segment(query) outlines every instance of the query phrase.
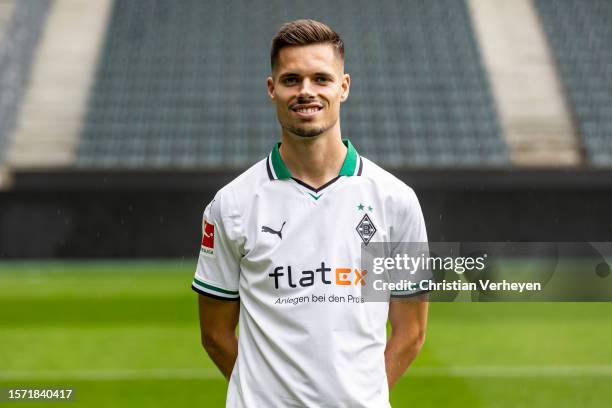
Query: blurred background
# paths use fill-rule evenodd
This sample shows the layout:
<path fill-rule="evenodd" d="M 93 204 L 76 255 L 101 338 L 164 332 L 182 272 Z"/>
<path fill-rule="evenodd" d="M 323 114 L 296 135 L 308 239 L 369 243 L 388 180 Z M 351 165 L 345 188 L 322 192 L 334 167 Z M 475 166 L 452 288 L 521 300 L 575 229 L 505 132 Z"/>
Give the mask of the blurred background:
<path fill-rule="evenodd" d="M 268 153 L 281 134 L 266 92 L 271 38 L 282 23 L 299 17 L 324 21 L 341 34 L 346 46 L 346 70 L 352 77 L 350 96 L 342 111 L 342 133 L 363 154 L 411 185 L 419 195 L 431 241 L 612 241 L 612 25 L 612 0 L 456 0 L 310 1 L 293 4 L 279 1 L 139 0 L 0 0 L 0 386 L 74 385 L 76 401 L 85 406 L 223 405 L 226 385 L 199 345 L 195 295 L 189 288 L 199 248 L 202 211 L 218 189 Z M 392 393 L 393 406 L 607 406 L 612 396 L 605 386 L 612 378 L 612 351 L 605 347 L 612 329 L 609 304 L 432 304 L 429 338 L 421 356 Z"/>

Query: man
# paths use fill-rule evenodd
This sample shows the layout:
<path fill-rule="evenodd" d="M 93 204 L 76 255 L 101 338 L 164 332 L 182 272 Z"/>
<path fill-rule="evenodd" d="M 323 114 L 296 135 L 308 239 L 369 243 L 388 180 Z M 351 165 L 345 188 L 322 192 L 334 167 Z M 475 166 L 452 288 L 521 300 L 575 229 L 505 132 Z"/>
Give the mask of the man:
<path fill-rule="evenodd" d="M 360 295 L 368 273 L 360 269 L 361 245 L 371 242 L 423 242 L 427 240 L 421 209 L 412 189 L 359 154 L 348 140 L 342 140 L 339 120 L 340 106 L 349 96 L 350 78 L 344 71 L 344 46 L 339 36 L 326 25 L 310 20 L 298 20 L 283 25 L 273 39 L 271 53 L 272 74 L 267 80 L 269 98 L 275 105 L 281 129 L 281 142 L 276 144 L 267 158 L 260 161 L 218 192 L 204 212 L 202 245 L 193 287 L 198 292 L 202 343 L 211 358 L 229 381 L 227 407 L 389 407 L 388 392 L 417 355 L 424 341 L 428 305 L 426 301 L 364 302 Z M 386 337 L 387 319 L 393 330 L 388 341 Z"/>

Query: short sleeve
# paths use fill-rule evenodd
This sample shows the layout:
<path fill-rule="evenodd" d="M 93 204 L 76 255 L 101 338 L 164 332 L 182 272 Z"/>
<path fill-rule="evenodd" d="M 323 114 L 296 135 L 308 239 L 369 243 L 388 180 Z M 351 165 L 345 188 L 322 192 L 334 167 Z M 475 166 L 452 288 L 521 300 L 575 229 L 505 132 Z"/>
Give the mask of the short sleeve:
<path fill-rule="evenodd" d="M 223 300 L 239 300 L 239 279 L 241 254 L 237 246 L 238 241 L 237 220 L 226 200 L 218 194 L 215 198 L 205 209 L 202 221 L 202 237 L 199 256 L 196 270 L 192 285 L 192 289 L 203 295 Z"/>
<path fill-rule="evenodd" d="M 394 222 L 392 236 L 393 245 L 391 248 L 391 256 L 407 253 L 413 257 L 428 256 L 429 252 L 427 233 L 424 219 L 420 204 L 414 191 L 409 187 L 404 185 L 400 197 L 398 208 Z M 430 291 L 420 289 L 420 282 L 431 280 L 433 276 L 430 270 L 424 269 L 419 269 L 408 274 L 396 276 L 393 280 L 398 280 L 407 279 L 415 284 L 414 290 L 398 291 L 391 291 L 391 298 L 411 297 L 428 292 Z"/>

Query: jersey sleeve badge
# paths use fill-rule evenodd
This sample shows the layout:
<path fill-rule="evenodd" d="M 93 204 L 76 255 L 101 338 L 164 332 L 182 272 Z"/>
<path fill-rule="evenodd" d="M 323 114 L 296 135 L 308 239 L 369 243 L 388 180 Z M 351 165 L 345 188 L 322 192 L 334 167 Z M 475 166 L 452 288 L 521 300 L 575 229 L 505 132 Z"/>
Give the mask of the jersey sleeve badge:
<path fill-rule="evenodd" d="M 204 222 L 202 239 L 201 242 L 201 253 L 207 256 L 214 257 L 214 252 L 215 228 L 214 224 L 212 224 L 205 220 Z"/>

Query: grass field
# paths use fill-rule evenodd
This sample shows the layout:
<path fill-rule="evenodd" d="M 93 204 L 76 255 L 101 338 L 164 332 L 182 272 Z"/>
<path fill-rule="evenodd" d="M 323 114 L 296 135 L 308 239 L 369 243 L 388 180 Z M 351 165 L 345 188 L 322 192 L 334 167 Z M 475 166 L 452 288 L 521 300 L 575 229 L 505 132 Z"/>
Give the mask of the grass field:
<path fill-rule="evenodd" d="M 223 407 L 226 384 L 200 346 L 197 322 L 196 294 L 189 289 L 195 260 L 188 261 L 70 262 L 3 262 L 0 266 L 0 388 L 38 388 L 61 387 L 75 389 L 73 402 L 41 403 L 13 402 L 0 402 L 3 406 L 138 407 Z M 433 303 L 431 307 L 427 342 L 420 356 L 391 393 L 393 407 L 608 407 L 612 402 L 612 348 L 608 342 L 612 337 L 612 303 Z"/>

